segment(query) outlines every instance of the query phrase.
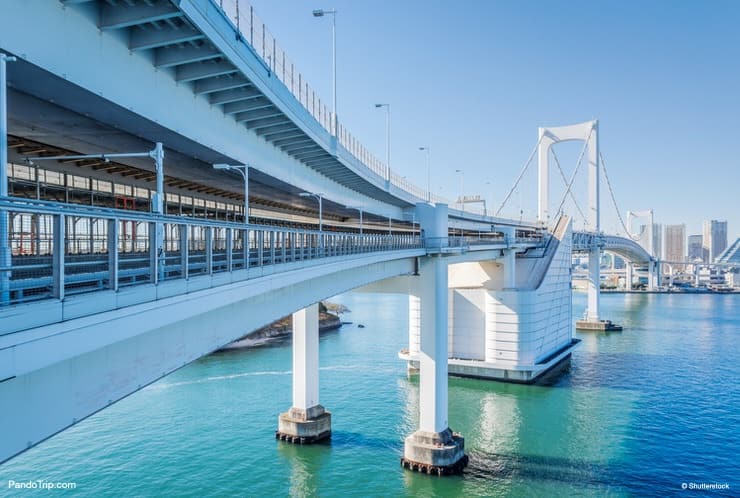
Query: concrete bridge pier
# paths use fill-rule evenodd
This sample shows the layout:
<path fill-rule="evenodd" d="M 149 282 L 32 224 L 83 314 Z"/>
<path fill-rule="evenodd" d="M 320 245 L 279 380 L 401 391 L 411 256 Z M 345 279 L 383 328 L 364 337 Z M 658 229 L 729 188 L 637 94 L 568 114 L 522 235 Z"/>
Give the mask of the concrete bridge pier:
<path fill-rule="evenodd" d="M 600 294 L 600 267 L 601 251 L 598 246 L 593 246 L 589 252 L 589 258 L 588 300 L 586 319 L 588 322 L 597 323 L 600 321 L 599 316 Z"/>
<path fill-rule="evenodd" d="M 464 453 L 464 438 L 450 429 L 448 423 L 448 271 L 447 264 L 442 255 L 430 258 L 425 258 L 420 264 L 418 285 L 421 309 L 420 317 L 421 329 L 419 349 L 420 386 L 419 391 L 420 421 L 418 430 L 406 438 L 401 464 L 405 468 L 430 474 L 444 475 L 458 473 L 467 465 L 468 458 Z"/>
<path fill-rule="evenodd" d="M 294 443 L 305 444 L 314 443 L 329 438 L 331 434 L 331 414 L 324 409 L 319 403 L 319 358 L 318 349 L 319 315 L 318 303 L 314 303 L 306 308 L 293 313 L 293 400 L 292 407 L 286 412 L 279 415 L 278 426 L 275 438 Z"/>
<path fill-rule="evenodd" d="M 633 265 L 631 261 L 627 261 L 625 265 L 625 290 L 629 291 L 632 290 L 633 270 Z"/>

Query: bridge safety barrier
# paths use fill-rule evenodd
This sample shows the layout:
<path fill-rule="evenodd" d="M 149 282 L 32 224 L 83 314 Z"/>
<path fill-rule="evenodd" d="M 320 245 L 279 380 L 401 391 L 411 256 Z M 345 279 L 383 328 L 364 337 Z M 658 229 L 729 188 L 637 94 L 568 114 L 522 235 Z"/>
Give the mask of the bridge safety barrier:
<path fill-rule="evenodd" d="M 0 199 L 0 215 L 7 216 L 10 265 L 0 266 L 0 304 L 5 305 L 50 298 L 63 299 L 65 295 L 108 289 L 117 290 L 122 287 L 201 275 L 325 258 L 424 247 L 421 238 L 415 234 L 391 234 L 317 231 L 255 225 L 177 216 L 162 216 L 149 213 L 6 197 Z"/>

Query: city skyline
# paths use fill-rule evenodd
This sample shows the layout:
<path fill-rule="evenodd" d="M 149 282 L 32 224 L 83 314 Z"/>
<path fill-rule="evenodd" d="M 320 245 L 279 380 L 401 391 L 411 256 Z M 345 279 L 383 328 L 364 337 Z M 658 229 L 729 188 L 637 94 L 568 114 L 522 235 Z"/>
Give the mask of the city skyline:
<path fill-rule="evenodd" d="M 460 193 L 460 168 L 464 173 L 466 195 L 481 195 L 497 208 L 506 195 L 537 139 L 537 127 L 600 119 L 600 145 L 623 218 L 627 210 L 654 209 L 655 221 L 665 225 L 686 223 L 687 233 L 699 233 L 705 219 L 728 219 L 728 238 L 740 237 L 740 210 L 728 186 L 740 179 L 733 149 L 735 116 L 740 104 L 734 90 L 740 83 L 740 70 L 725 62 L 740 57 L 740 36 L 731 20 L 740 16 L 740 4 L 716 1 L 712 9 L 663 1 L 645 5 L 636 1 L 604 6 L 581 1 L 555 5 L 544 3 L 469 3 L 452 9 L 444 4 L 335 1 L 330 4 L 253 0 L 254 9 L 323 101 L 331 102 L 331 31 L 329 22 L 310 16 L 313 8 L 337 8 L 337 106 L 339 119 L 376 157 L 386 159 L 385 113 L 375 108 L 377 102 L 391 104 L 391 168 L 420 186 L 426 187 L 425 155 L 417 149 L 423 145 L 431 147 L 432 190 L 454 200 Z M 532 165 L 501 215 L 533 218 L 536 213 L 536 166 Z M 622 230 L 602 177 L 602 229 L 612 232 Z M 556 150 L 567 176 L 573 170 L 581 144 L 562 144 Z M 696 176 L 711 164 L 713 178 L 723 178 L 720 186 Z M 585 205 L 585 180 L 573 185 L 581 206 Z M 553 179 L 552 199 L 559 200 L 563 190 Z M 659 188 L 655 178 L 671 178 L 670 188 Z M 466 92 L 448 92 L 464 79 Z M 576 227 L 582 225 L 576 210 L 570 206 Z M 692 203 L 683 202 L 690 192 Z"/>

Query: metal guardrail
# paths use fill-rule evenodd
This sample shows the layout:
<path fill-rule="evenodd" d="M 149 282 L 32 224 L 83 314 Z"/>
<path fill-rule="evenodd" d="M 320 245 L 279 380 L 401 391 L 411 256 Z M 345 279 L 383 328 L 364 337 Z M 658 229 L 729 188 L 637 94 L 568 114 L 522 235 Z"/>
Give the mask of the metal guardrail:
<path fill-rule="evenodd" d="M 473 247 L 494 245 L 504 247 L 509 247 L 513 245 L 529 245 L 533 248 L 544 247 L 547 237 L 518 237 L 511 239 L 504 235 L 486 235 L 482 234 L 479 236 L 459 236 L 437 237 L 428 237 L 424 239 L 425 247 L 429 250 L 454 249 L 460 249 L 466 251 Z"/>
<path fill-rule="evenodd" d="M 422 200 L 437 203 L 449 203 L 448 200 L 414 185 L 401 176 L 389 170 L 389 166 L 375 156 L 338 121 L 336 117 L 321 100 L 302 74 L 288 57 L 275 38 L 269 31 L 248 0 L 211 0 L 216 3 L 265 65 L 286 87 L 316 121 L 331 135 L 336 135 L 337 143 L 343 147 L 354 157 L 372 172 L 389 181 L 390 184 Z"/>
<path fill-rule="evenodd" d="M 303 230 L 236 223 L 51 202 L 4 197 L 0 199 L 0 216 L 7 216 L 11 262 L 10 267 L 0 267 L 0 306 L 50 298 L 62 299 L 67 295 L 104 289 L 116 290 L 126 286 L 176 279 L 186 279 L 192 276 L 332 257 L 386 251 L 423 248 L 420 236 L 409 234 L 365 234 Z"/>

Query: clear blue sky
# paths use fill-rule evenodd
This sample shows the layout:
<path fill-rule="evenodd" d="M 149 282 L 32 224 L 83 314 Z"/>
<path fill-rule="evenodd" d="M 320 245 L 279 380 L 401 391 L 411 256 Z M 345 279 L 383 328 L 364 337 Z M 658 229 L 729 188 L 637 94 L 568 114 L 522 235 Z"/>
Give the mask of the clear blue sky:
<path fill-rule="evenodd" d="M 337 0 L 327 3 L 298 0 L 253 0 L 254 8 L 310 84 L 328 105 L 331 101 L 331 43 L 329 18 L 312 18 L 313 8 L 337 9 L 338 80 L 338 116 L 348 129 L 381 159 L 385 157 L 385 117 L 375 102 L 389 102 L 392 107 L 392 168 L 423 187 L 427 185 L 424 157 L 417 147 L 428 144 L 432 149 L 432 189 L 452 199 L 460 193 L 460 178 L 454 169 L 463 168 L 465 195 L 480 194 L 500 204 L 536 142 L 538 126 L 557 126 L 596 118 L 600 119 L 600 143 L 621 211 L 654 208 L 657 223 L 687 225 L 687 234 L 699 233 L 704 219 L 727 219 L 730 242 L 740 234 L 740 2 L 712 0 L 640 1 L 397 1 Z M 536 168 L 534 162 L 503 213 L 531 218 L 536 214 Z M 581 145 L 561 144 L 555 149 L 568 176 L 574 168 Z M 606 186 L 602 190 L 602 228 L 617 231 L 618 223 Z M 585 205 L 585 175 L 574 189 L 581 205 Z M 552 204 L 558 204 L 564 188 L 553 183 Z"/>

